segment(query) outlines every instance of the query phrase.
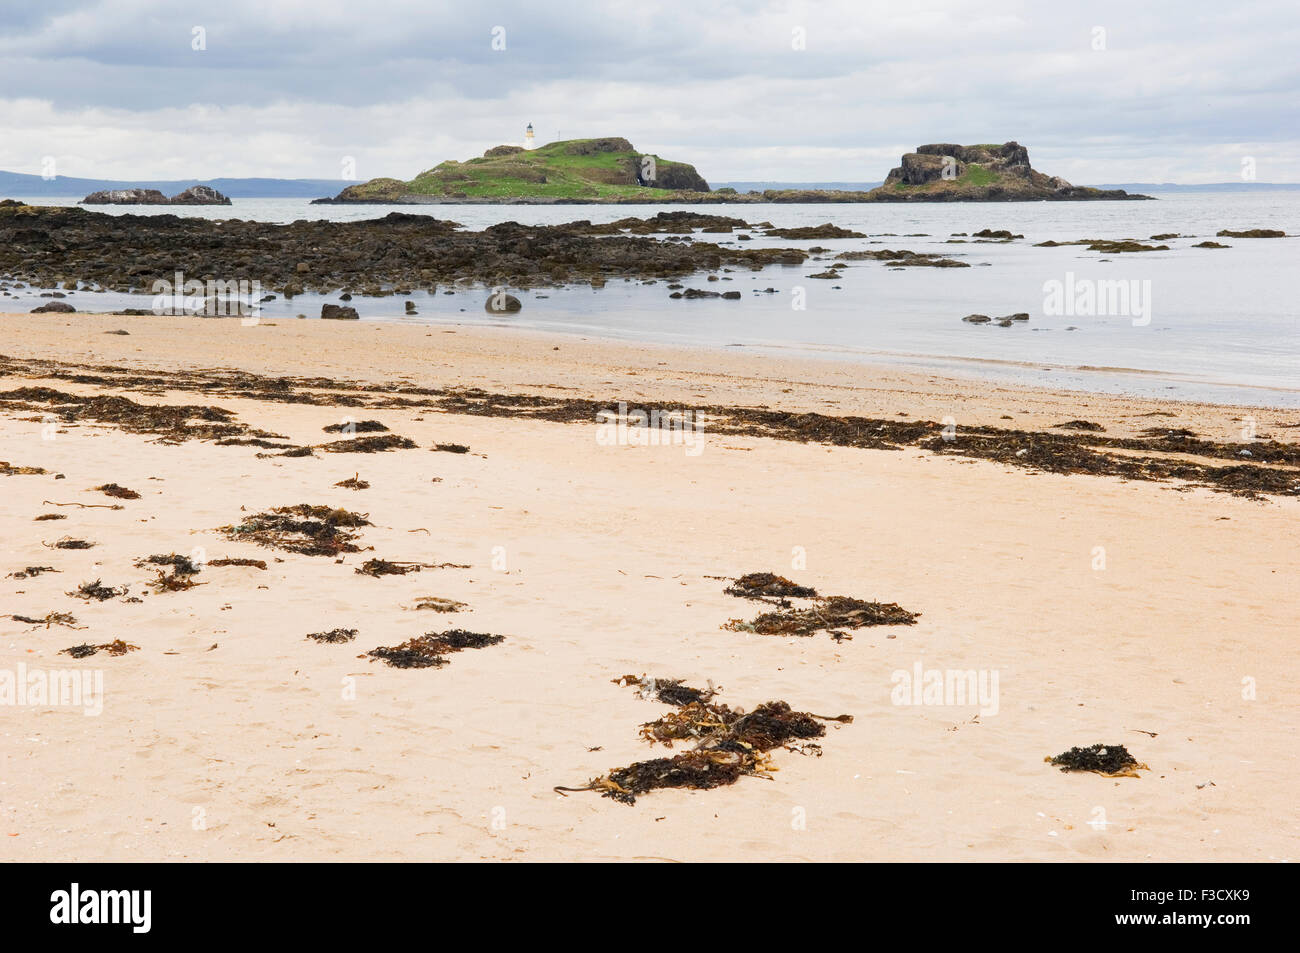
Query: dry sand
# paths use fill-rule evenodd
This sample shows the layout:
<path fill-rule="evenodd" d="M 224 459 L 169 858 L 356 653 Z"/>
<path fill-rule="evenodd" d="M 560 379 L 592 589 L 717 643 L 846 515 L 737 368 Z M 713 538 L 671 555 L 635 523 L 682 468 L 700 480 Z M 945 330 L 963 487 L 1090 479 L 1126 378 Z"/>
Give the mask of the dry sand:
<path fill-rule="evenodd" d="M 256 448 L 164 443 L 108 425 L 52 426 L 30 413 L 0 412 L 0 459 L 51 473 L 0 477 L 3 573 L 42 564 L 62 572 L 3 584 L 0 667 L 103 671 L 103 714 L 65 707 L 7 706 L 0 715 L 0 858 L 26 860 L 981 860 L 1272 861 L 1297 859 L 1297 499 L 1255 501 L 1159 483 L 1045 474 L 923 452 L 866 450 L 705 433 L 704 449 L 599 445 L 594 425 L 278 403 L 235 397 L 108 388 L 142 402 L 214 404 L 302 444 L 331 440 L 320 428 L 350 417 L 381 420 L 420 450 L 258 460 Z M 1035 428 L 1084 417 L 1120 435 L 1165 422 L 1231 440 L 1251 415 L 1262 432 L 1294 441 L 1296 412 L 1174 404 L 1025 389 L 831 361 L 790 361 L 488 329 L 350 323 L 28 315 L 3 317 L 9 357 L 158 369 L 237 368 L 260 373 L 599 398 L 756 406 Z M 856 718 L 828 728 L 821 758 L 777 750 L 773 779 L 746 778 L 716 791 L 653 791 L 630 808 L 589 792 L 563 797 L 552 790 L 664 752 L 638 740 L 638 726 L 669 710 L 609 681 L 627 672 L 714 682 L 732 706 L 783 698 L 797 709 Z M 719 627 L 765 608 L 724 594 L 717 577 L 770 569 L 823 592 L 893 602 L 924 614 L 915 626 L 858 629 L 851 641 L 752 635 Z M 267 507 L 306 502 L 368 512 L 362 552 L 335 562 L 227 542 L 215 529 Z M 194 590 L 86 604 L 64 593 L 96 577 L 140 595 L 152 573 L 132 565 L 142 555 L 194 551 L 268 559 L 269 569 L 205 567 Z M 892 704 L 893 672 L 935 668 L 998 673 L 998 708 Z M 442 669 L 396 670 L 359 654 L 450 626 L 506 635 L 504 644 L 454 655 Z M 1094 742 L 1122 743 L 1151 768 L 1136 780 L 1057 772 L 1043 757 Z M 471 565 L 376 579 L 352 571 L 369 556 Z M 112 481 L 142 492 L 120 510 L 56 508 L 42 502 L 114 503 L 90 488 Z M 60 648 L 123 637 L 140 651 L 72 661 Z M 423 594 L 465 601 L 471 611 L 448 616 L 402 609 Z M 7 619 L 71 611 L 86 630 L 34 627 Z M 91 395 L 95 385 L 6 376 L 2 388 L 41 385 Z M 304 635 L 341 626 L 361 630 L 355 643 L 319 646 Z M 42 547 L 65 534 L 97 541 L 85 552 Z M 332 486 L 359 471 L 372 487 L 358 493 Z M 437 442 L 468 444 L 471 454 L 429 453 Z"/>

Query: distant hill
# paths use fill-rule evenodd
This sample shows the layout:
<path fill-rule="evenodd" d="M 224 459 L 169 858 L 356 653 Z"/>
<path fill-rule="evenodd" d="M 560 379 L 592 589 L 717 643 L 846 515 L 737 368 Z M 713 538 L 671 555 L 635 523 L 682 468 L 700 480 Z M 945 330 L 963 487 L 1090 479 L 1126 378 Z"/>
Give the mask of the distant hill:
<path fill-rule="evenodd" d="M 531 150 L 509 144 L 490 148 L 482 156 L 463 161 L 447 160 L 407 181 L 381 177 L 343 189 L 332 202 L 344 203 L 405 202 L 418 203 L 472 201 L 499 202 L 563 202 L 664 201 L 666 193 L 708 193 L 709 186 L 692 165 L 637 151 L 628 140 L 620 137 L 556 141 Z"/>
<path fill-rule="evenodd" d="M 92 179 L 58 176 L 48 180 L 38 175 L 0 171 L 0 197 L 83 197 L 96 191 L 139 188 L 157 189 L 171 196 L 197 185 L 208 186 L 232 198 L 310 198 L 333 192 L 348 184 L 345 180 L 313 179 L 233 178 L 132 181 Z"/>
<path fill-rule="evenodd" d="M 1218 192 L 1222 191 L 1239 192 L 1287 190 L 1300 190 L 1300 183 L 1251 183 L 1237 181 L 1220 183 L 1186 185 L 1170 183 L 1128 183 L 1096 186 L 1100 188 L 1151 191 L 1180 192 Z"/>

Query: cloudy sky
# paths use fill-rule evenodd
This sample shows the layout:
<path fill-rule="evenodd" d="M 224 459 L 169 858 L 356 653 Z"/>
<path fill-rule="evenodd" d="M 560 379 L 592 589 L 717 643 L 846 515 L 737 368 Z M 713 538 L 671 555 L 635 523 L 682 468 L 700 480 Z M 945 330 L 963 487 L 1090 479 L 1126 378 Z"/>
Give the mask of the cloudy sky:
<path fill-rule="evenodd" d="M 903 152 L 922 142 L 1021 141 L 1038 168 L 1079 183 L 1142 181 L 1212 182 L 1240 180 L 1243 160 L 1253 158 L 1259 181 L 1300 182 L 1300 6 L 1295 0 L 1092 0 L 906 0 L 827 0 L 823 2 L 562 0 L 558 3 L 418 0 L 0 0 L 0 169 L 41 174 L 44 157 L 54 156 L 58 175 L 127 179 L 237 176 L 345 178 L 350 157 L 359 180 L 386 174 L 405 179 L 448 158 L 467 158 L 501 142 L 521 142 L 525 123 L 533 122 L 539 140 L 622 134 L 643 150 L 695 163 L 708 180 L 879 181 Z"/>

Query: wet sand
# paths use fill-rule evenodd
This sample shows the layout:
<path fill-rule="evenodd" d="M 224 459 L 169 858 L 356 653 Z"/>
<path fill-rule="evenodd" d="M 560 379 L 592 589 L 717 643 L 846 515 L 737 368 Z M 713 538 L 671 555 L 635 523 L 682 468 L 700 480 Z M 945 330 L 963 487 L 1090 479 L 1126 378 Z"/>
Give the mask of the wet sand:
<path fill-rule="evenodd" d="M 1246 426 L 1290 444 L 1300 439 L 1296 413 L 1058 393 L 827 361 L 791 361 L 511 331 L 324 322 L 23 315 L 4 317 L 8 357 L 53 362 L 50 378 L 6 375 L 0 389 L 46 386 L 72 394 L 120 394 L 142 403 L 216 405 L 299 446 L 337 439 L 321 429 L 349 418 L 380 420 L 420 449 L 258 459 L 259 447 L 167 442 L 109 424 L 63 424 L 37 412 L 0 409 L 0 460 L 50 473 L 1 477 L 4 573 L 43 564 L 61 571 L 3 583 L 5 616 L 72 612 L 83 630 L 0 621 L 0 667 L 103 671 L 103 714 L 65 707 L 8 706 L 0 733 L 0 829 L 5 857 L 19 859 L 1293 860 L 1297 857 L 1295 592 L 1297 499 L 1252 500 L 1180 484 L 1049 473 L 918 449 L 865 449 L 704 431 L 702 448 L 601 445 L 594 425 L 394 407 L 359 407 L 68 379 L 70 364 L 182 373 L 218 368 L 397 387 L 478 388 L 496 393 L 772 409 L 1035 430 L 1082 418 L 1126 437 L 1158 424 L 1236 442 Z M 854 714 L 853 724 L 829 724 L 820 757 L 776 750 L 777 773 L 709 791 L 652 791 L 630 808 L 592 793 L 556 794 L 630 762 L 672 753 L 639 740 L 638 727 L 670 710 L 612 682 L 630 672 L 722 685 L 721 701 L 747 709 L 776 698 L 808 712 Z M 825 593 L 896 603 L 922 614 L 915 625 L 856 629 L 851 640 L 753 635 L 721 627 L 769 608 L 723 594 L 720 578 L 769 569 Z M 334 561 L 232 542 L 216 530 L 272 507 L 304 502 L 368 513 L 358 552 Z M 922 668 L 997 673 L 997 706 L 894 704 L 895 674 Z M 454 654 L 445 668 L 398 670 L 358 655 L 453 626 L 507 636 L 502 644 Z M 207 557 L 265 558 L 269 568 L 204 567 L 190 591 L 142 594 L 155 573 L 133 565 L 141 556 L 198 550 Z M 1138 779 L 1059 773 L 1042 758 L 1094 742 L 1124 745 L 1151 768 Z M 374 579 L 353 570 L 370 558 L 470 565 Z M 97 578 L 142 599 L 85 603 L 64 593 Z M 73 660 L 59 649 L 122 638 L 140 650 Z M 470 610 L 446 615 L 406 609 L 424 594 L 464 601 Z M 356 642 L 321 646 L 306 633 L 356 627 Z M 68 534 L 97 543 L 83 552 L 42 546 Z M 142 495 L 117 501 L 89 488 L 115 482 Z M 372 486 L 359 492 L 333 486 L 357 472 Z M 122 510 L 45 506 L 44 501 L 121 505 Z M 436 443 L 466 444 L 470 453 L 429 452 Z"/>

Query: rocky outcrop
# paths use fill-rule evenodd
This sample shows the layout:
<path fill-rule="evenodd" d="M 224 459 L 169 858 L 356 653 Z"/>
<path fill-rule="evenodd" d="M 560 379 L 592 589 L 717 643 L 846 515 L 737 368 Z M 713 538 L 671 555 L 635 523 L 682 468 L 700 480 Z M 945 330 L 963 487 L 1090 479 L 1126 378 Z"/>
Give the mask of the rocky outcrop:
<path fill-rule="evenodd" d="M 170 198 L 157 189 L 137 188 L 97 191 L 85 197 L 80 204 L 144 205 L 232 205 L 231 200 L 220 192 L 208 186 L 196 185 Z"/>
<path fill-rule="evenodd" d="M 504 222 L 476 232 L 427 215 L 394 213 L 370 220 L 349 222 L 305 221 L 282 224 L 172 215 L 106 214 L 81 207 L 0 207 L 0 276 L 38 288 L 75 281 L 107 291 L 146 293 L 157 280 L 174 281 L 176 272 L 228 281 L 259 281 L 263 293 L 281 295 L 319 294 L 340 302 L 344 294 L 409 297 L 415 290 L 452 289 L 467 283 L 517 290 L 623 278 L 668 279 L 731 267 L 740 272 L 773 264 L 800 264 L 809 252 L 792 248 L 729 247 L 704 240 L 659 240 L 649 235 L 719 223 L 713 216 L 635 220 L 635 233 L 611 234 L 587 221 L 547 226 Z"/>
<path fill-rule="evenodd" d="M 1252 238 L 1275 238 L 1286 237 L 1286 233 L 1281 230 L 1256 228 L 1245 230 L 1236 230 L 1224 229 L 1217 232 L 1215 237 Z"/>
<path fill-rule="evenodd" d="M 231 199 L 210 186 L 195 185 L 171 198 L 168 204 L 175 205 L 219 205 L 228 206 L 232 204 Z"/>
<path fill-rule="evenodd" d="M 1145 199 L 1150 197 L 1129 194 L 1123 190 L 1104 190 L 1075 186 L 1058 176 L 1049 176 L 1031 168 L 1027 149 L 1017 142 L 966 146 L 950 143 L 926 144 L 903 156 L 900 165 L 891 170 L 883 185 L 867 194 L 866 201 L 899 202 L 1089 200 Z"/>
<path fill-rule="evenodd" d="M 80 204 L 148 205 L 165 205 L 170 204 L 170 199 L 157 189 L 134 188 L 115 190 L 103 190 L 92 193 L 84 198 Z"/>
<path fill-rule="evenodd" d="M 651 182 L 645 183 L 653 188 L 677 191 L 710 192 L 708 184 L 692 165 L 684 163 L 661 163 L 657 163 L 656 178 Z"/>

